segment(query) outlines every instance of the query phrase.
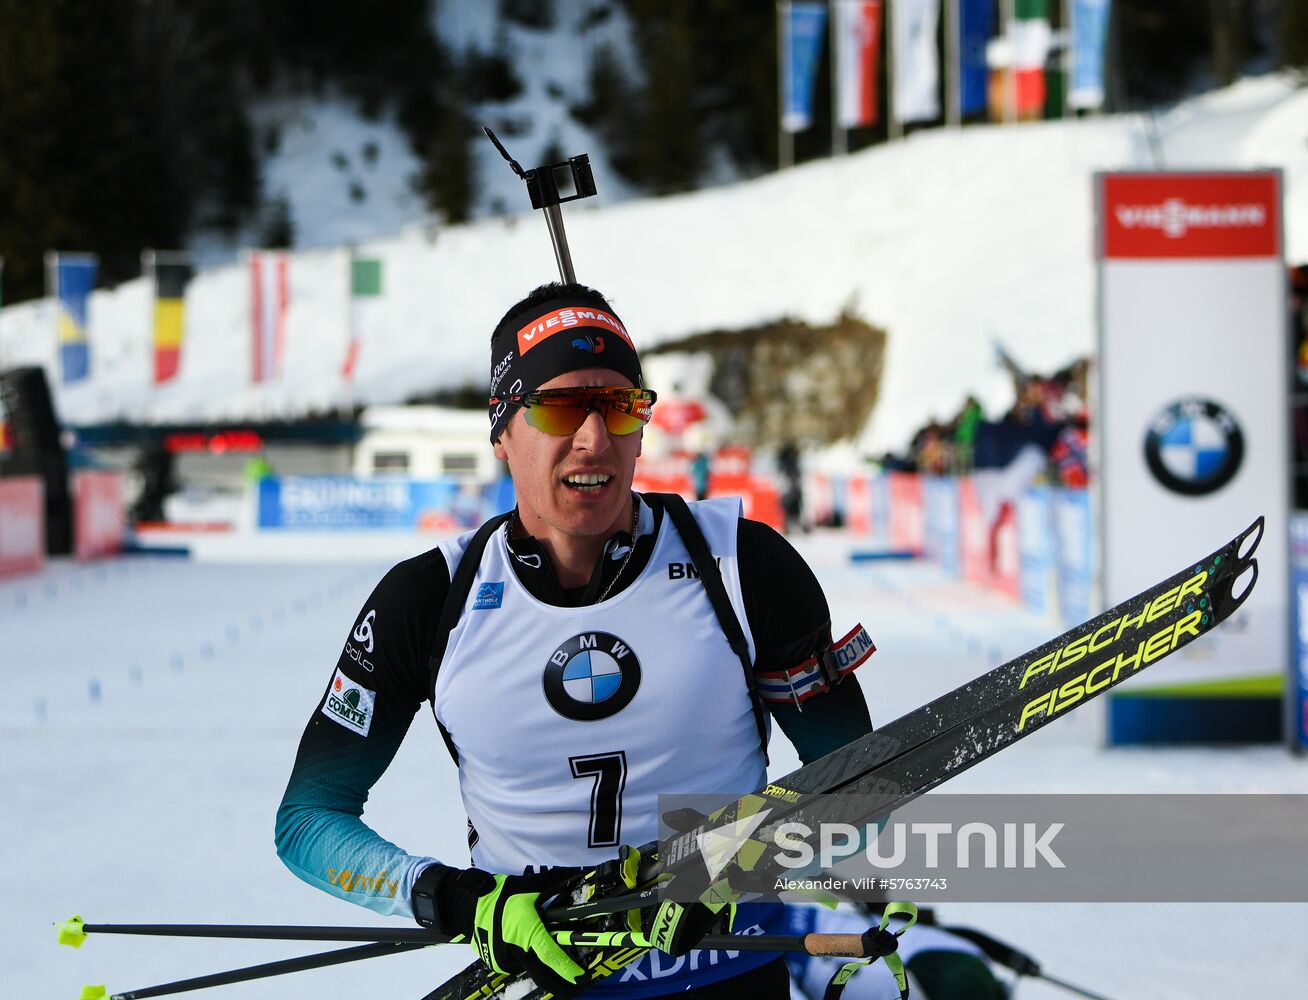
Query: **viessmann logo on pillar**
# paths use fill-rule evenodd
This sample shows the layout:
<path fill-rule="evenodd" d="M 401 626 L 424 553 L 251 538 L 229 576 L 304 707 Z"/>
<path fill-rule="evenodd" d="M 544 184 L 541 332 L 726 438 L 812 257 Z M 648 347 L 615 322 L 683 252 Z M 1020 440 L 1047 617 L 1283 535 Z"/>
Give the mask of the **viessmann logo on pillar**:
<path fill-rule="evenodd" d="M 1102 178 L 1103 256 L 1108 259 L 1224 258 L 1273 257 L 1281 252 L 1277 206 L 1279 202 L 1279 174 L 1269 172 L 1236 174 L 1202 173 L 1180 175 L 1114 174 Z"/>

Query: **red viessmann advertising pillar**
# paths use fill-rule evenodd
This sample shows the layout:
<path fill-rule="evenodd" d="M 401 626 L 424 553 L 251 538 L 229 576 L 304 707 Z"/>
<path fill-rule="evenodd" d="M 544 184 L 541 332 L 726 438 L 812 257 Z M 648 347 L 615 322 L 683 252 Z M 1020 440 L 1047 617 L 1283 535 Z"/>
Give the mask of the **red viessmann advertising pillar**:
<path fill-rule="evenodd" d="M 1126 686 L 1110 700 L 1111 742 L 1243 741 L 1269 738 L 1279 730 L 1281 681 L 1288 669 L 1290 622 L 1288 567 L 1289 498 L 1287 296 L 1282 237 L 1280 172 L 1268 172 L 1107 173 L 1097 176 L 1099 303 L 1099 392 L 1094 414 L 1099 470 L 1103 596 L 1106 606 L 1119 602 L 1236 534 L 1261 514 L 1266 516 L 1256 588 L 1241 610 L 1207 642 L 1182 650 L 1160 674 Z"/>

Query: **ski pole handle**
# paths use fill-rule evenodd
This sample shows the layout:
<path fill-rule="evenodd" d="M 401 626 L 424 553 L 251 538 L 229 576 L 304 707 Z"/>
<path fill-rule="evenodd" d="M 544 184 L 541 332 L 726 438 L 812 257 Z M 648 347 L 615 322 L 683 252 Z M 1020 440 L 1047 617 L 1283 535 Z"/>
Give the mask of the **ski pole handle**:
<path fill-rule="evenodd" d="M 863 935 L 857 934 L 825 933 L 810 933 L 803 936 L 803 951 L 811 956 L 855 958 L 864 958 L 882 954 L 881 950 L 867 948 Z"/>

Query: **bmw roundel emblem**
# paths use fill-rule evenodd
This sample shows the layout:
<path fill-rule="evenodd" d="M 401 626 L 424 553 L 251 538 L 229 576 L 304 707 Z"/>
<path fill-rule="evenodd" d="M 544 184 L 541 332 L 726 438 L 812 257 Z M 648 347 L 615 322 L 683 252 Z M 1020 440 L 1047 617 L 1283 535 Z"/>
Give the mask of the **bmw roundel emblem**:
<path fill-rule="evenodd" d="M 546 666 L 543 679 L 544 693 L 551 707 L 562 716 L 578 721 L 594 721 L 610 717 L 628 706 L 639 688 L 641 673 L 639 661 L 632 649 L 620 638 L 606 632 L 589 632 L 572 637 L 560 645 L 551 656 Z"/>
<path fill-rule="evenodd" d="M 1243 434 L 1234 417 L 1218 403 L 1201 397 L 1187 397 L 1175 401 L 1162 409 L 1150 423 L 1143 448 L 1150 473 L 1167 489 L 1186 496 L 1201 496 L 1215 492 L 1231 481 L 1241 466 L 1245 448 Z"/>

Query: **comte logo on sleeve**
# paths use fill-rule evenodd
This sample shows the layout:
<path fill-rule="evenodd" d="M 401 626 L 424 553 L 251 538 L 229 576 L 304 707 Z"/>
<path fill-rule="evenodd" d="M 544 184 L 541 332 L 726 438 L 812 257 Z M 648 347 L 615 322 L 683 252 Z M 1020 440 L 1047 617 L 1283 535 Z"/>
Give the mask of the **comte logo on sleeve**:
<path fill-rule="evenodd" d="M 362 736 L 369 734 L 376 693 L 363 687 L 346 677 L 338 667 L 330 686 L 321 712 L 346 728 Z"/>

